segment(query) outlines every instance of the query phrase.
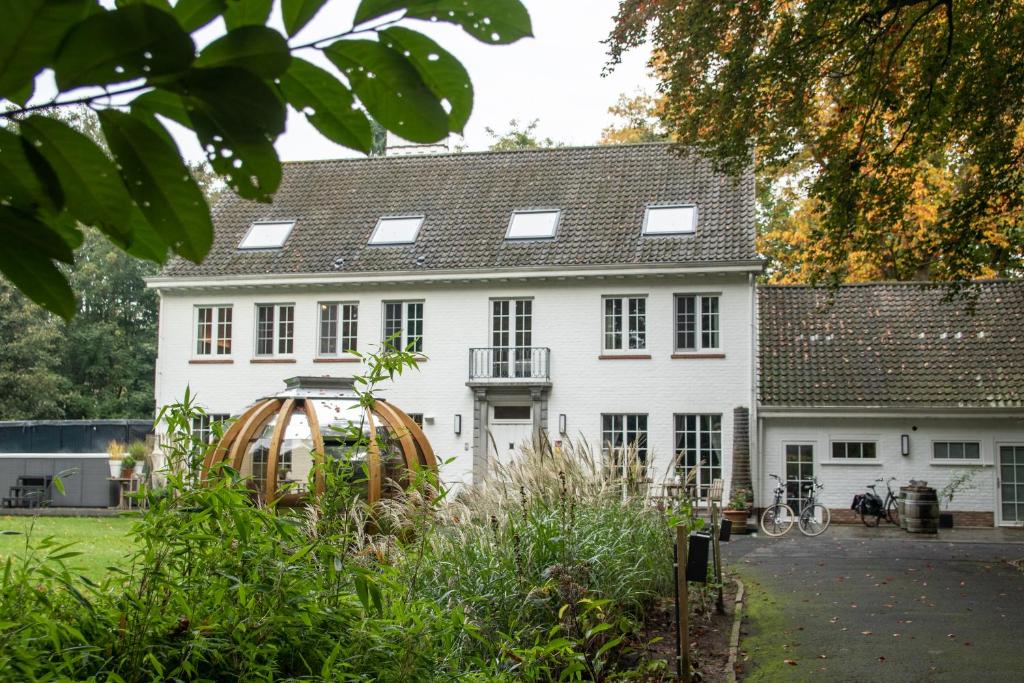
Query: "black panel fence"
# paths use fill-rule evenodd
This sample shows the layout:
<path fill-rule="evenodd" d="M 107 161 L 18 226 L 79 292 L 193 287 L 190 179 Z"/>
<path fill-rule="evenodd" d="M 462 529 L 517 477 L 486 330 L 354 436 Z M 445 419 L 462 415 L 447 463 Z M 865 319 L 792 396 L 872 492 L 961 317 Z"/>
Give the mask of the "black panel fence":
<path fill-rule="evenodd" d="M 145 439 L 152 432 L 152 420 L 68 420 L 64 421 L 0 421 L 0 453 L 48 454 L 105 453 L 111 440 L 126 443 Z"/>

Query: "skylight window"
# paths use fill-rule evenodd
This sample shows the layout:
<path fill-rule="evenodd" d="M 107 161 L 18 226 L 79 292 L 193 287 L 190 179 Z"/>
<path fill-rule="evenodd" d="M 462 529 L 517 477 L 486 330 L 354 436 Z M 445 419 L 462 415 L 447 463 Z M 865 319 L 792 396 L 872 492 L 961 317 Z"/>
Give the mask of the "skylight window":
<path fill-rule="evenodd" d="M 650 206 L 646 209 L 643 227 L 643 233 L 647 235 L 664 235 L 694 233 L 697 217 L 697 208 L 693 205 L 670 205 L 668 206 Z"/>
<path fill-rule="evenodd" d="M 542 211 L 514 211 L 510 221 L 505 238 L 510 240 L 525 239 L 549 239 L 554 237 L 559 220 L 560 210 L 544 210 Z"/>
<path fill-rule="evenodd" d="M 402 217 L 384 217 L 380 218 L 369 240 L 369 244 L 377 245 L 412 244 L 416 238 L 424 220 L 424 216 L 404 216 Z"/>
<path fill-rule="evenodd" d="M 278 249 L 283 246 L 294 226 L 295 221 L 283 221 L 279 222 L 253 222 L 248 231 L 239 244 L 238 249 Z"/>

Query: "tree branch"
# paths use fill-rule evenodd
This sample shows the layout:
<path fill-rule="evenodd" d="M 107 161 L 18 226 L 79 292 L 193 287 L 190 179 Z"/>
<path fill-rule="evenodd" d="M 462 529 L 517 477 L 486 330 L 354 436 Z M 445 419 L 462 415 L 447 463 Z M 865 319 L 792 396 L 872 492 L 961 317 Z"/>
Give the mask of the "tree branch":
<path fill-rule="evenodd" d="M 115 91 L 105 90 L 101 93 L 72 100 L 59 101 L 55 98 L 49 102 L 0 112 L 0 119 L 14 120 L 25 114 L 35 111 L 60 107 L 80 105 L 89 105 L 98 100 L 141 91 L 151 88 L 151 84 L 145 83 Z"/>

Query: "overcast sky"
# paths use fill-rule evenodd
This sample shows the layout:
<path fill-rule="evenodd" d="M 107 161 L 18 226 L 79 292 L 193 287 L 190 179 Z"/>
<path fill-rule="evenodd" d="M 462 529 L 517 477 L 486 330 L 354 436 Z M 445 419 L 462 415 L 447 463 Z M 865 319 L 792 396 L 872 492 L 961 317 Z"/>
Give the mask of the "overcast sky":
<path fill-rule="evenodd" d="M 409 22 L 410 27 L 423 29 L 461 60 L 469 72 L 475 89 L 474 109 L 466 130 L 465 143 L 469 150 L 485 149 L 490 141 L 484 127 L 504 131 L 510 119 L 526 122 L 539 118 L 538 134 L 569 144 L 594 144 L 612 119 L 607 111 L 621 93 L 655 90 L 646 68 L 649 51 L 633 50 L 610 77 L 600 76 L 606 60 L 606 46 L 601 43 L 610 32 L 618 0 L 524 0 L 532 19 L 535 38 L 525 39 L 510 46 L 490 46 L 478 42 L 456 27 Z M 283 160 L 291 160 L 350 156 L 355 154 L 324 139 L 300 116 L 290 115 L 287 132 L 279 139 L 277 147 Z M 329 12 L 322 12 L 301 34 L 311 39 L 329 35 L 350 23 L 353 3 L 329 3 Z"/>

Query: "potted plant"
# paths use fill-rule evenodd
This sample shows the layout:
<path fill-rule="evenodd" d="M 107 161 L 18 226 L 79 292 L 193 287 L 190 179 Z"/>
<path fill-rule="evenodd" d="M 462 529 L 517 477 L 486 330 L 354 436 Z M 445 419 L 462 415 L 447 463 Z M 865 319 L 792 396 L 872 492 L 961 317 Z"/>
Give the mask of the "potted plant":
<path fill-rule="evenodd" d="M 125 449 L 123 444 L 117 441 L 112 441 L 108 443 L 107 450 L 109 461 L 110 477 L 115 478 L 119 476 L 122 468 L 122 460 L 125 454 Z"/>
<path fill-rule="evenodd" d="M 723 512 L 724 516 L 732 523 L 732 533 L 743 534 L 747 532 L 746 525 L 749 514 L 751 499 L 749 490 L 740 488 L 734 491 L 730 500 L 726 508 Z"/>
<path fill-rule="evenodd" d="M 120 474 L 121 478 L 126 479 L 132 478 L 134 476 L 134 472 L 136 461 L 134 457 L 130 454 L 125 454 L 121 460 L 121 467 Z"/>
<path fill-rule="evenodd" d="M 128 445 L 127 450 L 128 455 L 132 457 L 135 463 L 136 468 L 139 472 L 140 476 L 146 474 L 142 471 L 146 466 L 148 460 L 149 452 L 148 448 L 145 442 L 140 440 L 135 440 Z"/>
<path fill-rule="evenodd" d="M 944 511 L 940 511 L 939 520 L 939 528 L 953 529 L 953 514 L 949 509 L 955 495 L 976 488 L 973 480 L 977 473 L 977 469 L 965 469 L 956 473 L 942 489 L 939 494 L 939 499 Z"/>

